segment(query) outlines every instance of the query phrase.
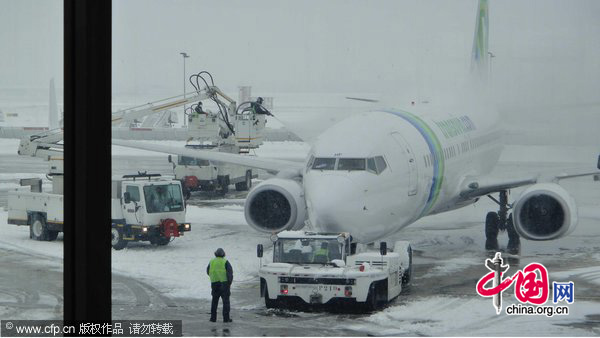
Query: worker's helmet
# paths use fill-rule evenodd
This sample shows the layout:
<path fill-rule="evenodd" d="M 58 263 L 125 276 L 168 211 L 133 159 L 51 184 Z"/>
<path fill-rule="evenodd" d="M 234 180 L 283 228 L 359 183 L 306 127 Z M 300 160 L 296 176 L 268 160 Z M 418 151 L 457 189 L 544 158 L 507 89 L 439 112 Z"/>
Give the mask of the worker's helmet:
<path fill-rule="evenodd" d="M 222 248 L 218 248 L 214 253 L 216 257 L 225 257 L 225 252 Z"/>
<path fill-rule="evenodd" d="M 263 99 L 262 97 L 258 97 L 256 101 L 258 104 L 262 104 L 264 100 Z"/>

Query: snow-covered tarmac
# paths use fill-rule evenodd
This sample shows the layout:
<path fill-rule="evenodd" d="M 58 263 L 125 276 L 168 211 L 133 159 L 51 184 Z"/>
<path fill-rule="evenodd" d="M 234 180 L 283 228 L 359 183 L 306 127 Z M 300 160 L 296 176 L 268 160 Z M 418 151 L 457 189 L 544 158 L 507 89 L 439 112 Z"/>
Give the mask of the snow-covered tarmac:
<path fill-rule="evenodd" d="M 121 251 L 113 251 L 113 315 L 115 319 L 157 319 L 166 317 L 183 320 L 184 334 L 189 335 L 502 335 L 548 336 L 563 335 L 600 335 L 600 295 L 597 291 L 600 283 L 600 186 L 587 177 L 563 183 L 575 198 L 580 208 L 580 223 L 573 234 L 555 241 L 541 242 L 524 241 L 520 262 L 511 261 L 510 274 L 533 261 L 545 264 L 550 273 L 550 281 L 575 281 L 575 303 L 571 304 L 569 316 L 518 316 L 496 315 L 491 299 L 476 295 L 475 284 L 487 271 L 483 264 L 487 255 L 483 248 L 483 222 L 486 212 L 495 208 L 492 201 L 483 199 L 474 205 L 455 211 L 425 218 L 397 234 L 394 238 L 410 240 L 415 251 L 415 273 L 412 285 L 386 308 L 376 313 L 363 315 L 319 313 L 304 313 L 266 310 L 258 291 L 256 243 L 269 244 L 268 237 L 249 228 L 245 223 L 240 193 L 233 193 L 221 201 L 212 196 L 194 195 L 188 210 L 188 219 L 192 224 L 192 231 L 164 247 L 152 246 L 146 243 L 136 243 Z M 30 240 L 28 228 L 6 225 L 6 212 L 0 208 L 0 250 L 4 255 L 0 277 L 10 273 L 12 280 L 43 273 L 45 282 L 55 279 L 55 283 L 40 285 L 52 290 L 30 305 L 27 311 L 14 311 L 20 305 L 11 298 L 15 285 L 9 290 L 0 282 L 0 318 L 27 319 L 61 317 L 59 290 L 47 285 L 61 285 L 62 236 L 55 242 L 38 242 Z M 541 167 L 545 170 L 568 167 L 593 166 L 593 148 L 525 147 L 509 146 L 497 170 L 498 175 L 515 171 L 530 172 Z M 232 301 L 234 323 L 227 326 L 207 323 L 210 292 L 205 268 L 216 247 L 223 247 L 236 272 Z M 114 172 L 120 174 L 141 164 L 148 170 L 169 174 L 169 166 L 164 155 L 147 153 L 131 159 L 131 154 L 115 148 Z M 282 154 L 295 158 L 302 158 L 308 148 L 303 144 L 285 142 L 265 145 L 263 156 L 277 157 Z M 14 163 L 0 165 L 0 196 L 2 184 L 15 184 L 24 170 L 9 171 L 18 167 L 19 156 L 0 154 L 0 163 L 9 158 Z M 517 303 L 511 288 L 503 294 L 503 306 Z M 22 264 L 8 264 L 10 255 L 18 257 Z M 518 196 L 519 190 L 515 189 L 510 196 Z M 501 245 L 506 245 L 506 237 L 501 237 Z M 210 197 L 210 203 L 201 201 Z"/>

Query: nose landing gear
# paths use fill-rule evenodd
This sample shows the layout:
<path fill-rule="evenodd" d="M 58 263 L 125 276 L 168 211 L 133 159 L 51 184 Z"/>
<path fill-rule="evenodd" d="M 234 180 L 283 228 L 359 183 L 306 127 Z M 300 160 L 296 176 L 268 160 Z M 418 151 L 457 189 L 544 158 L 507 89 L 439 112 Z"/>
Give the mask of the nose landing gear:
<path fill-rule="evenodd" d="M 510 214 L 507 212 L 513 207 L 508 202 L 507 194 L 508 195 L 507 189 L 499 192 L 499 200 L 490 195 L 487 196 L 499 205 L 499 212 L 489 212 L 486 217 L 485 228 L 486 240 L 485 249 L 491 251 L 499 251 L 499 248 L 497 236 L 500 231 L 506 231 L 509 239 L 507 247 L 507 253 L 518 255 L 520 252 L 520 238 L 514 227 L 513 217 L 512 213 Z"/>

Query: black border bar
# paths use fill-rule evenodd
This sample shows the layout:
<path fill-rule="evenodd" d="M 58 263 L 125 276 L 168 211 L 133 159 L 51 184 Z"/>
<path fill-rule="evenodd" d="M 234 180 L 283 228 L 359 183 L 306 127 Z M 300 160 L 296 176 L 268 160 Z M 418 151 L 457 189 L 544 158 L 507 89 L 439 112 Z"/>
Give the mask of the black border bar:
<path fill-rule="evenodd" d="M 64 159 L 65 179 L 64 202 L 64 321 L 73 324 L 95 322 L 111 323 L 111 250 L 110 239 L 111 139 L 111 18 L 112 2 L 108 0 L 64 0 L 64 108 L 65 112 L 64 135 Z"/>

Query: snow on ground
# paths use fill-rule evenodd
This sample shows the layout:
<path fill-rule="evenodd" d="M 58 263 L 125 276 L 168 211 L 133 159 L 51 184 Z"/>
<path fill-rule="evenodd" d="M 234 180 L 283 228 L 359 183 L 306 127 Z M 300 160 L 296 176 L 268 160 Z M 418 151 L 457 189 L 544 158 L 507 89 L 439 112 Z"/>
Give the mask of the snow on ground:
<path fill-rule="evenodd" d="M 0 247 L 24 252 L 37 254 L 54 258 L 58 258 L 62 259 L 63 255 L 62 235 L 59 235 L 59 239 L 55 242 L 34 241 L 29 238 L 29 227 L 11 225 L 7 224 L 7 218 L 8 214 L 4 209 L 0 208 L 0 232 L 2 235 L 0 238 Z"/>
<path fill-rule="evenodd" d="M 20 140 L 16 139 L 0 139 L 0 155 L 16 155 L 19 147 L 19 144 Z"/>
<path fill-rule="evenodd" d="M 570 315 L 549 317 L 543 315 L 535 316 L 535 324 L 532 323 L 532 316 L 522 315 L 516 315 L 510 316 L 502 313 L 498 316 L 492 308 L 490 299 L 478 298 L 448 297 L 433 296 L 428 298 L 411 300 L 404 304 L 393 306 L 360 320 L 355 321 L 349 325 L 351 329 L 367 332 L 377 336 L 462 336 L 466 334 L 474 336 L 516 336 L 539 335 L 565 336 L 590 335 L 589 331 L 578 329 L 565 325 L 573 323 L 574 318 L 582 318 L 587 314 L 597 312 L 597 303 L 582 301 L 570 307 Z M 511 298 L 507 294 L 504 298 Z"/>
<path fill-rule="evenodd" d="M 175 240 L 167 246 L 161 247 L 152 246 L 146 243 L 133 243 L 123 250 L 113 251 L 112 260 L 113 271 L 125 274 L 134 278 L 141 277 L 149 281 L 154 285 L 163 286 L 162 291 L 172 297 L 210 298 L 210 282 L 206 273 L 206 268 L 216 249 L 222 247 L 234 270 L 234 281 L 240 282 L 250 280 L 257 275 L 258 259 L 255 254 L 257 244 L 261 243 L 265 244 L 269 243 L 268 236 L 254 231 L 250 231 L 244 219 L 242 206 L 230 206 L 215 208 L 203 208 L 188 206 L 187 219 L 192 225 L 192 231 Z"/>
<path fill-rule="evenodd" d="M 458 256 L 460 257 L 455 257 L 445 260 L 443 264 L 433 267 L 429 272 L 425 274 L 422 278 L 435 278 L 448 275 L 459 272 L 465 269 L 466 267 L 476 265 L 481 265 L 481 260 L 474 257 L 462 256 Z"/>
<path fill-rule="evenodd" d="M 590 267 L 580 268 L 564 271 L 559 272 L 554 274 L 556 278 L 564 280 L 570 280 L 576 277 L 585 281 L 596 285 L 600 285 L 600 266 L 592 266 Z M 600 259 L 598 259 L 599 264 L 600 263 Z"/>
<path fill-rule="evenodd" d="M 46 179 L 46 174 L 36 173 L 0 173 L 0 181 L 19 180 L 25 178 L 25 177 L 30 178 L 37 178 Z"/>
<path fill-rule="evenodd" d="M 245 221 L 242 206 L 231 206 L 211 208 L 188 206 L 187 219 L 192 225 L 192 231 L 177 239 L 166 246 L 159 247 L 151 245 L 147 242 L 130 243 L 127 248 L 119 251 L 113 250 L 112 257 L 113 271 L 133 278 L 139 278 L 157 287 L 169 297 L 210 298 L 210 282 L 206 273 L 206 267 L 217 247 L 221 247 L 227 252 L 227 257 L 234 269 L 234 280 L 239 283 L 254 278 L 257 274 L 258 259 L 255 255 L 257 243 L 269 244 L 268 236 L 254 231 L 250 231 Z M 63 255 L 62 234 L 55 243 L 29 240 L 29 227 L 23 226 L 7 225 L 7 212 L 0 209 L 0 231 L 3 235 L 0 239 L 0 247 L 38 254 L 62 259 Z"/>

